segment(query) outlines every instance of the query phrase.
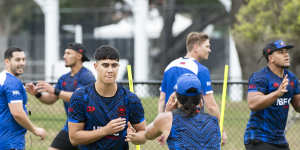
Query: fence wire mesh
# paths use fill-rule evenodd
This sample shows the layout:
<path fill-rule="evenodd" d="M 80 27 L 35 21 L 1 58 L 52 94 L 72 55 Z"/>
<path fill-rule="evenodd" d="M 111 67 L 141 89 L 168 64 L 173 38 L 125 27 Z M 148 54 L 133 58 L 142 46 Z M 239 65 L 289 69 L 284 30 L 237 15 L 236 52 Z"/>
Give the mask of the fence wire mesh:
<path fill-rule="evenodd" d="M 247 82 L 228 82 L 226 107 L 224 121 L 224 128 L 228 137 L 227 143 L 222 148 L 222 150 L 244 150 L 243 139 L 244 132 L 249 116 L 250 111 L 247 105 L 246 97 L 247 91 Z M 46 129 L 48 133 L 46 140 L 42 141 L 37 137 L 28 132 L 26 136 L 26 150 L 43 150 L 47 149 L 56 135 L 63 127 L 66 120 L 66 116 L 64 110 L 62 100 L 57 101 L 54 105 L 47 105 L 40 103 L 35 97 L 28 95 L 28 108 L 31 112 L 30 119 L 37 125 Z M 145 116 L 147 123 L 151 123 L 157 114 L 157 106 L 159 95 L 160 82 L 156 81 L 151 81 L 147 82 L 134 82 L 134 88 L 135 92 L 142 101 L 145 112 Z M 299 121 L 299 116 L 295 113 L 293 109 L 290 109 L 289 117 L 287 126 L 286 135 L 288 141 L 291 149 L 297 149 L 300 145 L 297 134 L 300 130 Z M 144 145 L 140 146 L 142 150 L 168 150 L 167 146 L 160 146 L 157 141 L 149 141 Z M 216 101 L 220 108 L 222 89 L 222 81 L 213 81 L 214 94 Z M 128 88 L 128 82 L 119 82 L 127 88 Z M 134 150 L 135 146 L 130 143 L 130 150 Z"/>

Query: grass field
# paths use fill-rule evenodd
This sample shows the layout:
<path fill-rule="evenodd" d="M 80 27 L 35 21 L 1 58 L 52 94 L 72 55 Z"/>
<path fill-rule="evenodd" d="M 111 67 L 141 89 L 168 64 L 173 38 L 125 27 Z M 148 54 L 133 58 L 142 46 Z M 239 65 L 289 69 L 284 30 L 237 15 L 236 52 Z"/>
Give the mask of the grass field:
<path fill-rule="evenodd" d="M 42 141 L 37 137 L 29 133 L 26 136 L 27 143 L 26 148 L 28 150 L 46 150 L 55 136 L 60 130 L 63 126 L 65 122 L 65 115 L 63 107 L 62 101 L 59 101 L 53 105 L 48 106 L 41 103 L 33 97 L 29 96 L 28 108 L 31 110 L 32 114 L 29 118 L 37 125 L 43 127 L 47 130 L 48 134 L 46 140 Z M 247 121 L 249 117 L 250 112 L 245 101 L 239 102 L 233 102 L 227 101 L 226 106 L 224 125 L 228 138 L 227 144 L 221 148 L 224 150 L 244 150 L 243 141 L 243 136 Z M 143 98 L 142 101 L 145 111 L 145 115 L 147 123 L 149 123 L 154 119 L 157 114 L 157 98 Z M 288 128 L 287 133 L 287 138 L 290 144 L 290 147 L 292 150 L 300 148 L 299 138 L 297 134 L 300 130 L 299 120 L 295 120 L 293 124 Z M 141 150 L 168 150 L 167 146 L 161 146 L 155 141 L 148 141 L 146 144 L 141 146 Z M 216 100 L 220 105 L 220 96 L 216 96 Z M 133 150 L 135 149 L 135 145 L 130 145 L 130 149 Z"/>

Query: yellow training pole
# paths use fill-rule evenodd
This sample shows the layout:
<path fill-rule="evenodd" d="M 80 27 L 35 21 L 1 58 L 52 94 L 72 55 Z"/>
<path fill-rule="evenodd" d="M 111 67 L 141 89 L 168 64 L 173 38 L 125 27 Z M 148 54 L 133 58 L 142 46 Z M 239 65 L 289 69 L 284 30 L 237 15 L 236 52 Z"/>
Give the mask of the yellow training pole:
<path fill-rule="evenodd" d="M 134 92 L 133 84 L 132 73 L 131 65 L 127 65 L 128 77 L 129 84 L 129 88 L 131 92 Z M 140 150 L 140 145 L 136 145 L 136 150 Z"/>
<path fill-rule="evenodd" d="M 221 109 L 220 124 L 221 140 L 221 145 L 222 143 L 222 139 L 223 129 L 224 117 L 226 101 L 227 86 L 228 74 L 228 65 L 225 65 L 224 74 L 224 80 L 223 84 L 222 99 Z"/>

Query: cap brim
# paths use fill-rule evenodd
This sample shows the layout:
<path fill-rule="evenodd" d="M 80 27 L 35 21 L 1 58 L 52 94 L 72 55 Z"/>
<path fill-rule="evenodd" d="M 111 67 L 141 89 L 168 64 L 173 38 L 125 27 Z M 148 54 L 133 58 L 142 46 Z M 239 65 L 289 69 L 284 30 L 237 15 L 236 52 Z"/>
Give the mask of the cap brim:
<path fill-rule="evenodd" d="M 277 51 L 283 49 L 291 49 L 295 46 L 291 45 L 287 45 L 273 50 L 272 51 L 272 52 Z"/>
<path fill-rule="evenodd" d="M 286 45 L 286 46 L 279 48 L 282 49 L 290 49 L 294 47 L 293 45 Z"/>

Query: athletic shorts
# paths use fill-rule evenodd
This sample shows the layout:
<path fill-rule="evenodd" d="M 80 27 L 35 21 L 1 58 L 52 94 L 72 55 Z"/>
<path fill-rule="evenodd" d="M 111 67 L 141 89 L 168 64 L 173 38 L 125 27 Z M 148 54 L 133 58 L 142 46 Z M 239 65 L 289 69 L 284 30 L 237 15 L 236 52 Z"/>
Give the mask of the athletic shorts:
<path fill-rule="evenodd" d="M 245 144 L 245 146 L 246 150 L 290 150 L 289 147 L 289 145 L 287 144 L 282 144 L 280 145 L 268 143 L 263 142 L 259 140 L 251 140 L 249 144 Z"/>
<path fill-rule="evenodd" d="M 62 129 L 54 139 L 51 145 L 51 147 L 62 150 L 79 150 L 79 149 L 71 144 L 69 137 L 68 132 L 67 132 L 63 130 Z"/>

